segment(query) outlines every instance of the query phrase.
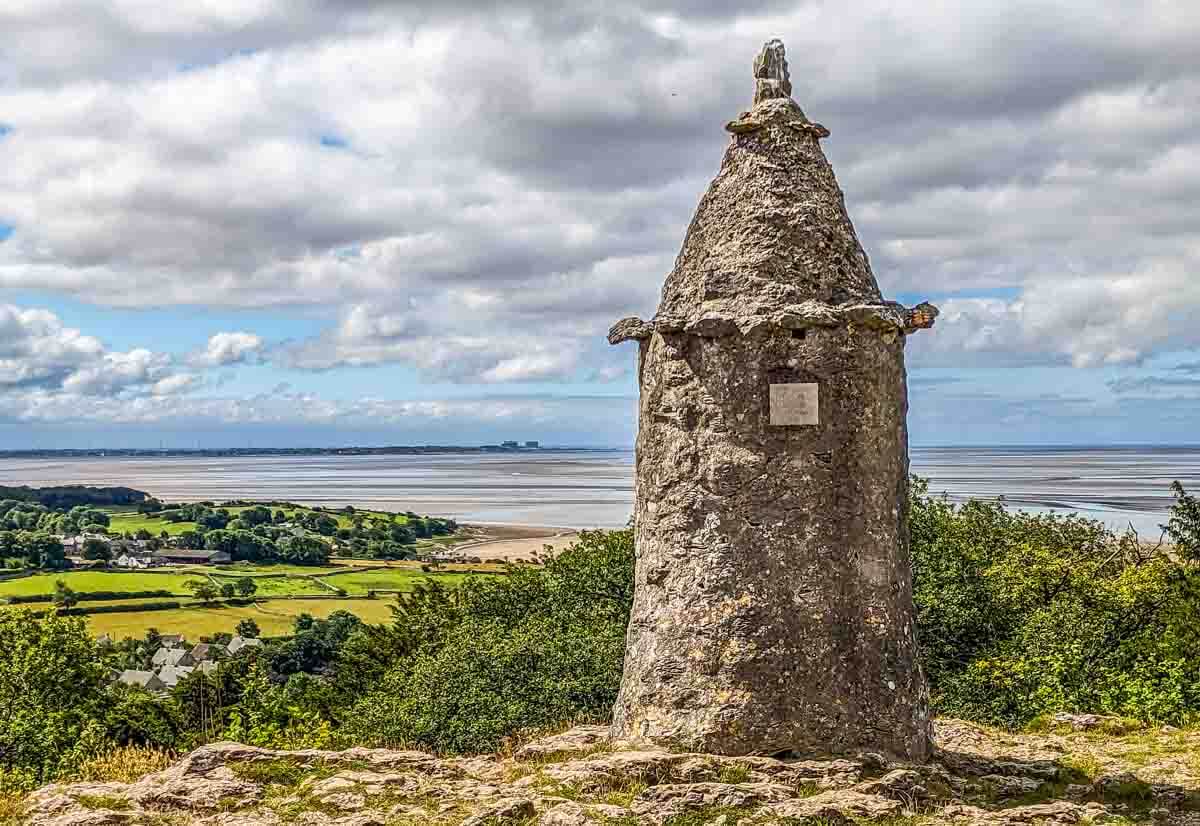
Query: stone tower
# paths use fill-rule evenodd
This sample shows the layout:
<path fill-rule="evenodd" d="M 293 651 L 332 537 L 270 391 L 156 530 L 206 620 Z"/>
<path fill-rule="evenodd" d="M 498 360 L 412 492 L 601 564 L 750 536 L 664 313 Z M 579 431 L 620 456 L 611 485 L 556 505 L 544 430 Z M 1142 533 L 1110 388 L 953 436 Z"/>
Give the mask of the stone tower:
<path fill-rule="evenodd" d="M 907 523 L 907 399 L 903 349 L 906 335 L 932 324 L 937 309 L 925 303 L 911 310 L 883 299 L 818 140 L 829 135 L 793 102 L 783 44 L 773 39 L 755 60 L 755 105 L 725 127 L 733 135 L 719 172 L 699 204 L 653 320 L 625 319 L 612 327 L 610 343 L 638 340 L 640 396 L 636 467 L 636 584 L 622 683 L 613 724 L 614 737 L 722 754 L 879 752 L 922 761 L 931 749 L 926 685 L 917 661 Z"/>

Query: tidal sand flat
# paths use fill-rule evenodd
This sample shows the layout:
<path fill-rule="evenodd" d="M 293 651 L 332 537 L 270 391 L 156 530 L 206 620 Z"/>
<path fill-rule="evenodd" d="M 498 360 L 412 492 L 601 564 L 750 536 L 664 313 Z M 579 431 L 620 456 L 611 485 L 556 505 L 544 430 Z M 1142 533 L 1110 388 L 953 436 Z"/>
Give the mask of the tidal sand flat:
<path fill-rule="evenodd" d="M 160 498 L 175 501 L 255 499 L 426 513 L 489 526 L 535 526 L 539 536 L 551 536 L 563 530 L 625 527 L 633 511 L 633 453 L 630 449 L 547 453 L 352 456 L 212 457 L 21 459 L 5 461 L 0 468 L 0 484 L 52 485 L 57 484 L 123 485 L 145 490 Z M 968 498 L 1002 499 L 1010 506 L 1034 511 L 1079 512 L 1120 529 L 1131 522 L 1145 538 L 1156 538 L 1172 501 L 1170 482 L 1180 480 L 1190 489 L 1200 490 L 1200 446 L 1089 447 L 992 447 L 914 447 L 911 452 L 911 471 L 930 480 L 930 489 L 960 503 Z M 530 540 L 524 546 L 479 548 L 481 558 L 518 557 L 518 551 L 540 550 L 540 539 L 527 536 L 495 537 L 506 540 Z"/>

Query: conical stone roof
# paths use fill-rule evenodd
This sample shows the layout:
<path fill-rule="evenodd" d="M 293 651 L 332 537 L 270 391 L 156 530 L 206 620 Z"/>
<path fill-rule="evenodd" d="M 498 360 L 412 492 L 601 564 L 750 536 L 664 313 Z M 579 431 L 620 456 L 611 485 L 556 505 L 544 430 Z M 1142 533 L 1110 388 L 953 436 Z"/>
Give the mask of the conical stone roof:
<path fill-rule="evenodd" d="M 782 42 L 772 39 L 755 60 L 756 93 L 753 107 L 725 126 L 733 136 L 718 173 L 697 208 L 672 272 L 665 282 L 657 315 L 651 323 L 627 318 L 613 327 L 610 342 L 647 338 L 653 330 L 720 335 L 737 330 L 745 334 L 764 325 L 790 328 L 851 322 L 905 331 L 929 325 L 899 305 L 883 300 L 867 256 L 859 242 L 832 169 L 818 142 L 830 132 L 810 119 L 790 96 L 791 86 Z"/>

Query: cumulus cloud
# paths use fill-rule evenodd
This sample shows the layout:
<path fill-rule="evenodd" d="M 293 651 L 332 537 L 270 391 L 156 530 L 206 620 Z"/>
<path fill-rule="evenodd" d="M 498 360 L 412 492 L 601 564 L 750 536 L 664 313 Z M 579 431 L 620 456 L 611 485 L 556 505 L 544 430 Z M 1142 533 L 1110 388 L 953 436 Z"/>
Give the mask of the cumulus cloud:
<path fill-rule="evenodd" d="M 30 309 L 0 303 L 0 395 L 32 391 L 57 392 L 73 397 L 110 396 L 114 397 L 142 392 L 175 393 L 194 385 L 194 379 L 185 380 L 175 373 L 170 356 L 140 348 L 124 352 L 110 351 L 96 338 L 64 325 L 55 314 L 43 309 Z"/>
<path fill-rule="evenodd" d="M 934 334 L 915 335 L 908 346 L 913 363 L 919 366 L 1062 364 L 1078 367 L 1138 364 L 1159 352 L 1200 348 L 1200 327 L 1194 322 L 1200 309 L 1200 284 L 1194 276 L 1200 262 L 1188 254 L 1176 259 L 1149 260 L 1135 271 L 1122 274 L 1094 274 L 1086 277 L 1065 275 L 1049 283 L 1029 285 L 1016 299 L 951 299 L 943 302 Z"/>
<path fill-rule="evenodd" d="M 252 363 L 260 359 L 265 347 L 265 341 L 256 334 L 245 332 L 221 332 L 210 337 L 204 349 L 190 355 L 188 360 L 194 367 L 207 368 Z"/>
<path fill-rule="evenodd" d="M 603 330 L 623 314 L 649 315 L 695 204 L 724 150 L 723 123 L 749 103 L 751 58 L 763 39 L 777 34 L 787 41 L 797 101 L 833 132 L 825 144 L 885 292 L 953 294 L 934 333 L 913 338 L 913 363 L 930 365 L 1125 364 L 1200 345 L 1187 317 L 1200 315 L 1200 294 L 1189 280 L 1200 255 L 1200 137 L 1193 117 L 1200 100 L 1200 7 L 1177 3 L 981 2 L 938 4 L 763 2 L 496 2 L 481 16 L 475 3 L 259 0 L 147 11 L 141 0 L 4 4 L 0 27 L 22 46 L 0 69 L 4 164 L 0 164 L 0 222 L 14 230 L 0 245 L 0 287 L 51 290 L 106 305 L 331 308 L 337 320 L 322 333 L 271 352 L 252 333 L 221 333 L 187 361 L 196 370 L 263 359 L 310 371 L 401 362 L 436 380 L 495 383 L 620 376 L 630 359 L 603 346 Z M 72 372 L 66 351 L 25 375 L 6 367 L 13 383 Z M 162 368 L 129 357 L 108 372 L 133 377 Z M 105 387 L 99 374 L 79 386 Z M 981 290 L 1011 298 L 970 298 Z"/>
<path fill-rule="evenodd" d="M 45 410 L 60 405 L 95 405 L 99 399 L 122 406 L 139 396 L 178 396 L 198 387 L 203 380 L 195 373 L 180 371 L 168 354 L 138 347 L 125 352 L 111 351 L 98 339 L 66 325 L 51 311 L 0 303 L 0 404 L 21 407 L 29 405 Z"/>

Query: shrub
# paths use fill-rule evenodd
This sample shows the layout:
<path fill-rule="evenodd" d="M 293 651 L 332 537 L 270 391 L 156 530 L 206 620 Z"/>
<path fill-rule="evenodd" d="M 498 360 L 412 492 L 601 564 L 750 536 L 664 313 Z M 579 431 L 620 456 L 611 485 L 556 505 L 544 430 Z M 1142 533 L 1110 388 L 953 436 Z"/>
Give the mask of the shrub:
<path fill-rule="evenodd" d="M 1062 710 L 1100 712 L 1180 725 L 1200 713 L 1200 640 L 1193 630 L 1200 610 L 1200 581 L 1195 570 L 1139 544 L 1134 535 L 1115 536 L 1097 522 L 1073 516 L 1031 515 L 974 500 L 958 508 L 927 495 L 923 483 L 914 484 L 911 511 L 914 590 L 922 655 L 937 712 L 1004 726 L 1019 726 L 1044 713 Z"/>
<path fill-rule="evenodd" d="M 170 597 L 174 595 L 171 591 L 163 589 L 144 591 L 104 591 L 74 592 L 79 601 L 108 601 L 162 597 Z M 8 598 L 9 604 L 21 604 L 45 602 L 53 601 L 53 594 L 48 594 L 16 595 Z"/>
<path fill-rule="evenodd" d="M 141 612 L 146 611 L 168 610 L 183 607 L 180 601 L 164 600 L 142 603 L 117 603 L 109 605 L 99 605 L 83 607 L 75 607 L 67 609 L 59 609 L 58 614 L 72 616 L 113 613 Z M 33 612 L 32 616 L 43 616 L 44 612 Z"/>
<path fill-rule="evenodd" d="M 513 569 L 509 576 L 471 579 L 452 592 L 433 582 L 399 598 L 396 621 L 388 639 L 352 637 L 338 666 L 369 685 L 382 670 L 384 683 L 349 711 L 345 734 L 357 742 L 418 745 L 444 752 L 477 752 L 497 749 L 503 740 L 523 730 L 581 720 L 603 720 L 610 713 L 619 684 L 625 632 L 632 595 L 633 548 L 631 531 L 589 532 L 544 568 Z"/>

